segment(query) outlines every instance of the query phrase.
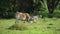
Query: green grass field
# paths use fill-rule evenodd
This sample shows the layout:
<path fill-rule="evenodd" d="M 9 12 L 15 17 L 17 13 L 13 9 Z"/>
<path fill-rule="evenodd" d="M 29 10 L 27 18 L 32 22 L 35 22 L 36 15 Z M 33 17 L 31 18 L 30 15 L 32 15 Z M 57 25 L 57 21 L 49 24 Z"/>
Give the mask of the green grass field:
<path fill-rule="evenodd" d="M 35 23 L 27 23 L 29 22 L 23 23 L 23 21 L 20 21 L 17 26 L 15 23 L 15 19 L 0 19 L 0 34 L 60 34 L 60 18 L 45 18 L 45 22 L 44 19 L 39 18 L 41 19 L 37 20 L 37 22 Z"/>

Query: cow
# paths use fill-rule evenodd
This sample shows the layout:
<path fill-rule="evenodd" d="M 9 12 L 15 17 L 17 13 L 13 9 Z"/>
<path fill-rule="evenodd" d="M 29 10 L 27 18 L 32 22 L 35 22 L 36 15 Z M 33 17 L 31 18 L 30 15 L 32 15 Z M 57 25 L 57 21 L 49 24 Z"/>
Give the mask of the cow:
<path fill-rule="evenodd" d="M 34 19 L 27 13 L 19 12 L 17 12 L 15 16 L 16 20 L 15 24 L 16 23 L 20 23 L 17 21 L 21 20 L 25 22 L 26 20 L 28 22 L 33 21 L 34 23 Z"/>

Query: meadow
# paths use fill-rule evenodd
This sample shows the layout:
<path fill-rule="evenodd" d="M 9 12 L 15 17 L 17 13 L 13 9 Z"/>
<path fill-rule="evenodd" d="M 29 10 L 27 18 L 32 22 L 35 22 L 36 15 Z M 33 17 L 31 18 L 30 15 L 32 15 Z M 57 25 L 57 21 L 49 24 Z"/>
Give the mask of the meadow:
<path fill-rule="evenodd" d="M 60 18 L 45 18 L 45 20 L 42 18 L 39 19 L 35 22 L 37 23 L 27 23 L 29 22 L 23 23 L 23 21 L 19 21 L 19 23 L 17 24 L 15 24 L 15 19 L 0 19 L 0 34 L 59 34 L 60 32 Z"/>

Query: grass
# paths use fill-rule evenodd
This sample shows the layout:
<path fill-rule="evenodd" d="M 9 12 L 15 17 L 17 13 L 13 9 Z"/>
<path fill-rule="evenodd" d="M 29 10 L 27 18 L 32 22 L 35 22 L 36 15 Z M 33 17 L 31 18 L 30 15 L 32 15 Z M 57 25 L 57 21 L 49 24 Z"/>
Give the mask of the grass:
<path fill-rule="evenodd" d="M 15 23 L 15 19 L 0 19 L 0 34 L 60 34 L 60 18 L 45 18 L 45 22 L 44 19 L 40 19 L 36 21 L 38 22 L 34 23 L 27 23 L 29 22 L 23 23 L 23 21 L 20 21 L 16 27 Z M 10 29 L 9 30 L 9 28 L 10 28 Z M 16 29 L 17 29 L 17 30 L 16 31 Z"/>

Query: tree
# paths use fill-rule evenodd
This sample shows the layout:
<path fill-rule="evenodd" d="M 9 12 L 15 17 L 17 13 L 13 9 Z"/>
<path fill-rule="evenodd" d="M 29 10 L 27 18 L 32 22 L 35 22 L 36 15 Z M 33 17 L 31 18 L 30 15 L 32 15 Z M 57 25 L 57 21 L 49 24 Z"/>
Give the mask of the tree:
<path fill-rule="evenodd" d="M 58 4 L 60 0 L 47 0 L 47 4 L 48 2 L 47 6 L 48 4 L 49 15 L 50 18 L 54 16 L 53 15 L 54 10 Z"/>

